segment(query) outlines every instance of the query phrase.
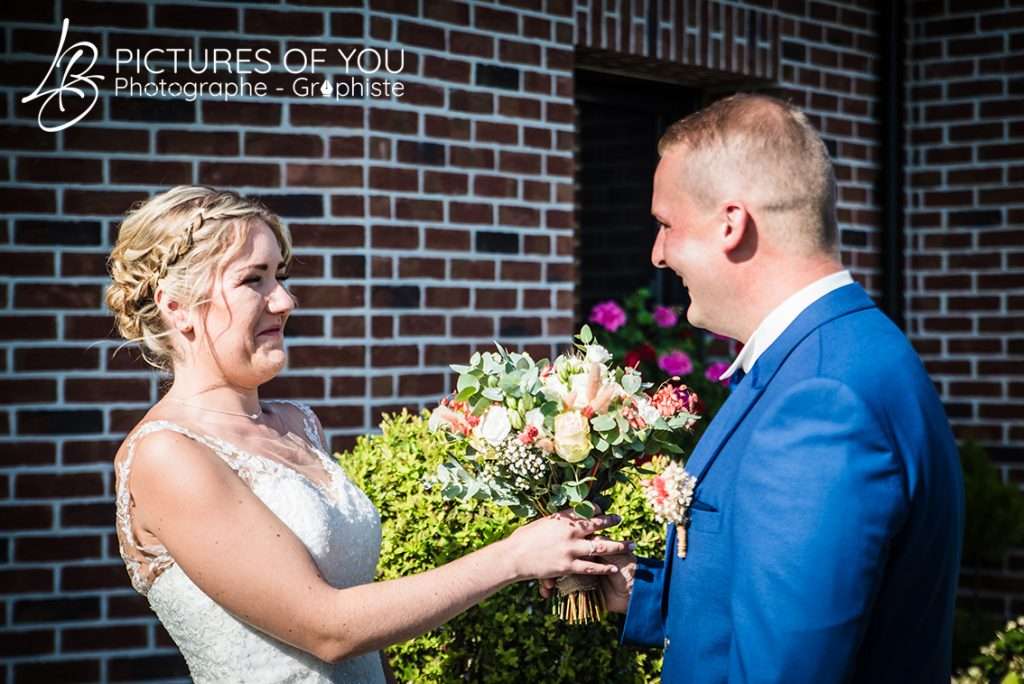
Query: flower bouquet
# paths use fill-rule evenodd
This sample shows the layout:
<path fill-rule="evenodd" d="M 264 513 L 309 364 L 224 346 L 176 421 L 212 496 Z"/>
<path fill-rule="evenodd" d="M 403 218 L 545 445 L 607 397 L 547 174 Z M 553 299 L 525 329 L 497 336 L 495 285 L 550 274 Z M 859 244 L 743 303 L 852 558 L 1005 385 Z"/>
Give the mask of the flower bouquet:
<path fill-rule="evenodd" d="M 449 460 L 438 468 L 436 479 L 445 497 L 457 500 L 482 499 L 506 506 L 523 518 L 549 514 L 571 507 L 577 514 L 589 518 L 611 501 L 604 493 L 615 484 L 630 481 L 625 470 L 639 467 L 656 454 L 681 454 L 680 438 L 693 429 L 701 410 L 697 395 L 684 386 L 665 383 L 652 394 L 637 369 L 612 366 L 610 353 L 595 342 L 590 328 L 583 326 L 573 350 L 552 361 L 532 359 L 529 354 L 509 352 L 496 343 L 497 352 L 474 353 L 468 364 L 451 366 L 458 375 L 456 394 L 443 400 L 431 414 L 430 427 L 467 446 L 465 458 Z M 586 623 L 604 616 L 603 600 L 593 577 L 574 577 L 560 579 L 558 614 L 569 623 Z"/>

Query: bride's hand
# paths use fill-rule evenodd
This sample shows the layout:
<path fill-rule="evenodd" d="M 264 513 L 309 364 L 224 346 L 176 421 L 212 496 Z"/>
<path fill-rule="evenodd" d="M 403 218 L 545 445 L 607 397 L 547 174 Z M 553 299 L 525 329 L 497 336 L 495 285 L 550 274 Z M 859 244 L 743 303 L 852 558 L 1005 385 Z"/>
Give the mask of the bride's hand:
<path fill-rule="evenodd" d="M 584 519 L 570 512 L 561 512 L 533 522 L 516 530 L 506 541 L 512 550 L 512 559 L 516 576 L 519 580 L 558 577 L 572 574 L 605 575 L 618 573 L 618 566 L 584 560 L 591 556 L 610 556 L 629 552 L 629 544 L 598 537 L 588 539 L 589 536 L 619 523 L 619 516 L 599 516 L 589 519 Z"/>

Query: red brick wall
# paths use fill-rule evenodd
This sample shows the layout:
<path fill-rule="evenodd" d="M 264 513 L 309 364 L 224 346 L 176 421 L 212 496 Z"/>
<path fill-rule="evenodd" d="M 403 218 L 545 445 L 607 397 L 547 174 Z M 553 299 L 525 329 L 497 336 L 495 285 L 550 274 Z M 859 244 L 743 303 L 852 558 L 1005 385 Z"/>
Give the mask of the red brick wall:
<path fill-rule="evenodd" d="M 1021 2 L 987 2 L 967 3 L 918 2 L 912 5 L 909 19 L 911 43 L 908 172 L 910 199 L 908 210 L 908 331 L 942 394 L 957 436 L 979 440 L 1002 465 L 1005 478 L 1024 483 L 1024 192 L 1024 11 Z M 981 583 L 990 608 L 1014 614 L 1024 613 L 1024 553 L 1011 554 L 999 576 L 987 572 Z"/>
<path fill-rule="evenodd" d="M 878 20 L 870 2 L 675 2 L 536 0 L 497 3 L 382 0 L 344 4 L 299 0 L 270 8 L 256 2 L 205 4 L 68 0 L 5 6 L 2 147 L 9 161 L 0 167 L 0 264 L 0 436 L 0 652 L 7 681 L 120 680 L 181 675 L 181 659 L 141 598 L 131 591 L 114 542 L 111 456 L 119 441 L 158 392 L 158 379 L 118 346 L 101 303 L 105 261 L 119 216 L 130 203 L 175 183 L 211 183 L 261 195 L 290 225 L 299 258 L 293 285 L 302 305 L 289 328 L 290 369 L 267 394 L 304 399 L 316 407 L 335 446 L 344 447 L 394 407 L 430 405 L 447 387 L 446 366 L 496 338 L 546 356 L 572 332 L 575 271 L 573 69 L 576 63 L 685 82 L 715 93 L 740 88 L 779 91 L 807 110 L 830 144 L 839 177 L 843 259 L 876 296 L 879 292 L 879 214 L 874 188 L 878 165 Z M 908 310 L 912 333 L 930 364 L 959 364 L 932 368 L 957 421 L 1001 426 L 990 443 L 1019 447 L 1020 429 L 992 413 L 1020 398 L 1020 294 L 1019 210 L 998 190 L 1021 180 L 1020 122 L 1007 102 L 1020 95 L 1020 58 L 1004 57 L 996 77 L 984 57 L 968 58 L 982 76 L 959 83 L 999 81 L 1000 93 L 967 95 L 967 121 L 1000 125 L 1006 138 L 932 141 L 920 129 L 979 136 L 946 119 L 914 118 L 913 172 Z M 295 47 L 406 49 L 403 98 L 347 101 L 276 96 L 242 102 L 159 103 L 106 95 L 85 121 L 54 135 L 35 127 L 36 105 L 19 104 L 49 67 L 63 16 L 71 20 L 72 38 L 93 40 L 109 56 L 115 47 L 266 47 L 275 57 Z M 915 53 L 929 82 L 912 86 L 914 116 L 944 116 L 946 57 Z M 998 179 L 955 180 L 960 161 L 942 158 L 945 147 L 971 149 L 973 167 L 996 167 Z M 951 226 L 960 211 L 998 212 L 1001 229 Z M 971 201 L 948 208 L 927 208 L 931 191 L 966 190 Z M 928 320 L 970 320 L 967 331 L 934 330 Z M 998 393 L 974 399 L 959 382 L 998 386 Z M 998 34 L 1005 49 L 1020 54 L 1020 29 Z M 975 247 L 996 255 L 997 267 L 970 262 Z M 981 155 L 1016 136 L 997 161 Z M 938 174 L 937 188 L 922 185 L 918 171 Z M 988 30 L 987 9 L 977 15 L 972 30 Z M 946 344 L 976 338 L 980 347 L 960 350 Z M 1008 279 L 994 293 L 984 284 L 1001 275 Z M 915 5 L 913 37 L 926 23 Z M 969 282 L 933 280 L 969 272 Z M 958 40 L 947 27 L 939 42 Z"/>

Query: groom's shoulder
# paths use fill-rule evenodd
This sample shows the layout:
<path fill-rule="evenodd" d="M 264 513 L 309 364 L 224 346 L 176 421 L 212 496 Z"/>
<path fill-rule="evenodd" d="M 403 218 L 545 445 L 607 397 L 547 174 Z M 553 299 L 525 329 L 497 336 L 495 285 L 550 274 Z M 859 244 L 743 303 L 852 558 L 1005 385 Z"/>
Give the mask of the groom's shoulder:
<path fill-rule="evenodd" d="M 832 378 L 850 386 L 856 393 L 868 399 L 883 400 L 887 397 L 898 396 L 901 392 L 920 393 L 934 393 L 934 388 L 917 353 L 904 333 L 878 308 L 873 307 L 832 320 L 818 329 L 807 351 L 816 356 L 816 375 Z"/>

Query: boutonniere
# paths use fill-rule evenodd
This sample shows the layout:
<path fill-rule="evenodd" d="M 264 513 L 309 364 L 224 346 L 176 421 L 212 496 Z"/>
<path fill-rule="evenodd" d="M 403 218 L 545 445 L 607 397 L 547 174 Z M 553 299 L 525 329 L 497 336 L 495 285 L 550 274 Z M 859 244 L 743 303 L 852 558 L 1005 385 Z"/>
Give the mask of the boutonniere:
<path fill-rule="evenodd" d="M 663 457 L 657 457 L 651 461 L 656 468 L 667 462 L 659 474 L 641 482 L 645 495 L 655 514 L 656 519 L 665 524 L 672 523 L 677 524 L 677 556 L 685 559 L 687 552 L 687 530 L 686 525 L 697 482 L 696 478 L 688 473 L 682 465 Z"/>

